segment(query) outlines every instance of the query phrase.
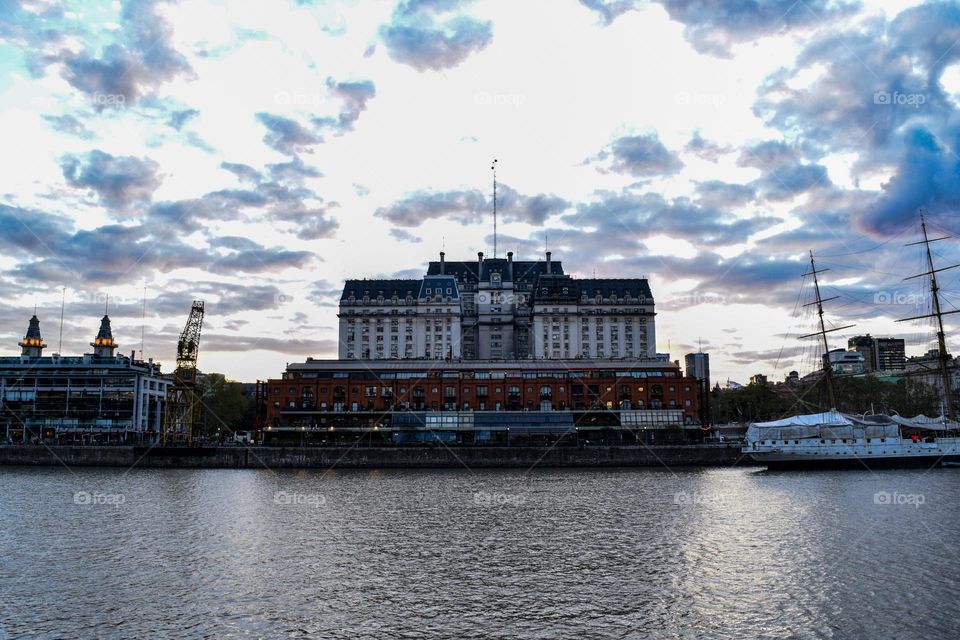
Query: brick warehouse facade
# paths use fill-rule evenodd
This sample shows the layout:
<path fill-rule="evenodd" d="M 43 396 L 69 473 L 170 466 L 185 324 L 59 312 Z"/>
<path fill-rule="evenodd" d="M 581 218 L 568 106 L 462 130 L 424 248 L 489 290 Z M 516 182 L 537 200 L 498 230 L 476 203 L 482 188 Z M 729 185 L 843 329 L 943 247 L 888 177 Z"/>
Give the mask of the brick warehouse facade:
<path fill-rule="evenodd" d="M 350 440 L 348 434 L 380 432 L 386 437 L 406 428 L 439 430 L 430 426 L 432 419 L 445 416 L 444 424 L 460 425 L 465 432 L 486 425 L 491 430 L 503 429 L 505 424 L 518 425 L 513 431 L 536 430 L 558 434 L 598 424 L 608 430 L 630 433 L 638 430 L 686 427 L 698 429 L 700 423 L 697 380 L 684 376 L 676 363 L 660 361 L 499 361 L 445 362 L 429 369 L 426 362 L 367 362 L 312 360 L 291 364 L 281 379 L 267 381 L 263 394 L 266 406 L 266 440 L 285 434 L 305 434 L 308 439 L 327 441 L 336 433 L 336 441 Z"/>

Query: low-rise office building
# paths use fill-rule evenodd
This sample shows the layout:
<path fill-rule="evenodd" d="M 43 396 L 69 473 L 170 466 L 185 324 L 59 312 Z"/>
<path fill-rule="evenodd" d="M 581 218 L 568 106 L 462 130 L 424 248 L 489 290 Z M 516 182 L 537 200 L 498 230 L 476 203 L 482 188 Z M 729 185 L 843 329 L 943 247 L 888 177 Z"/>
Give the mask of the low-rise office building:
<path fill-rule="evenodd" d="M 19 344 L 22 350 L 20 357 L 0 357 L 0 435 L 7 443 L 102 443 L 150 444 L 156 441 L 162 429 L 165 402 L 171 381 L 161 376 L 159 364 L 117 354 L 109 317 L 103 316 L 98 334 L 91 344 L 94 352 L 79 356 L 43 355 L 45 345 L 40 330 L 39 320 L 36 315 L 31 318 L 26 335 Z"/>

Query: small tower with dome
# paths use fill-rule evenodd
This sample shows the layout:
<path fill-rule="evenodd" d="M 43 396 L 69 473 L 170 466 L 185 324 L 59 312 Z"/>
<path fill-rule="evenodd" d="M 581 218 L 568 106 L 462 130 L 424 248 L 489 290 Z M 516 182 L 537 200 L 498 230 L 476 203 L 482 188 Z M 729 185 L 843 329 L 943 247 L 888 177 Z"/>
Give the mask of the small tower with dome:
<path fill-rule="evenodd" d="M 99 357 L 112 358 L 117 347 L 117 344 L 112 335 L 111 324 L 108 314 L 102 318 L 99 331 L 95 340 L 91 344 L 94 349 L 94 355 Z"/>
<path fill-rule="evenodd" d="M 25 357 L 30 357 L 35 358 L 42 357 L 42 350 L 46 347 L 41 335 L 38 316 L 35 313 L 30 320 L 28 329 L 23 339 L 18 343 L 22 350 L 21 355 Z"/>

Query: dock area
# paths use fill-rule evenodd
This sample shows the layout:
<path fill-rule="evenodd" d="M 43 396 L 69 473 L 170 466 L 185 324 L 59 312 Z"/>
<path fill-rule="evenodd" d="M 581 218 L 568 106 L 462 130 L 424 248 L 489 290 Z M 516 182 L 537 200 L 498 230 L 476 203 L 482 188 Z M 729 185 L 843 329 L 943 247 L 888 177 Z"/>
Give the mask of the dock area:
<path fill-rule="evenodd" d="M 558 447 L 540 446 L 503 447 L 466 446 L 394 447 L 274 447 L 270 446 L 174 447 L 34 445 L 0 445 L 0 465 L 89 467 L 278 469 L 282 468 L 349 469 L 401 468 L 502 468 L 625 467 L 753 466 L 753 462 L 741 453 L 739 443 L 686 445 Z"/>

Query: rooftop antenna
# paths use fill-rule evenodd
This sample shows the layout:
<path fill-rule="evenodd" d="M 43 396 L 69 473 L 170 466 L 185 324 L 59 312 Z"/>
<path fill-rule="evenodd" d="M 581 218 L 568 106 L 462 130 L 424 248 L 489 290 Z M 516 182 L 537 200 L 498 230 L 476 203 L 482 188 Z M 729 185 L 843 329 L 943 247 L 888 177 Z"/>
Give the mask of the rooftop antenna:
<path fill-rule="evenodd" d="M 145 318 L 146 296 L 146 286 L 144 286 L 143 293 L 142 307 L 141 324 L 141 347 L 140 352 L 141 356 L 141 360 L 144 360 L 144 353 L 145 331 Z"/>
<path fill-rule="evenodd" d="M 493 257 L 497 258 L 497 193 L 496 170 L 497 159 L 494 159 L 491 165 L 491 170 L 493 174 L 493 221 L 494 225 L 493 242 Z"/>
<path fill-rule="evenodd" d="M 59 338 L 58 350 L 58 354 L 62 354 L 63 325 L 64 319 L 65 297 L 65 292 L 66 288 L 65 285 L 62 289 L 62 298 L 60 319 Z"/>

